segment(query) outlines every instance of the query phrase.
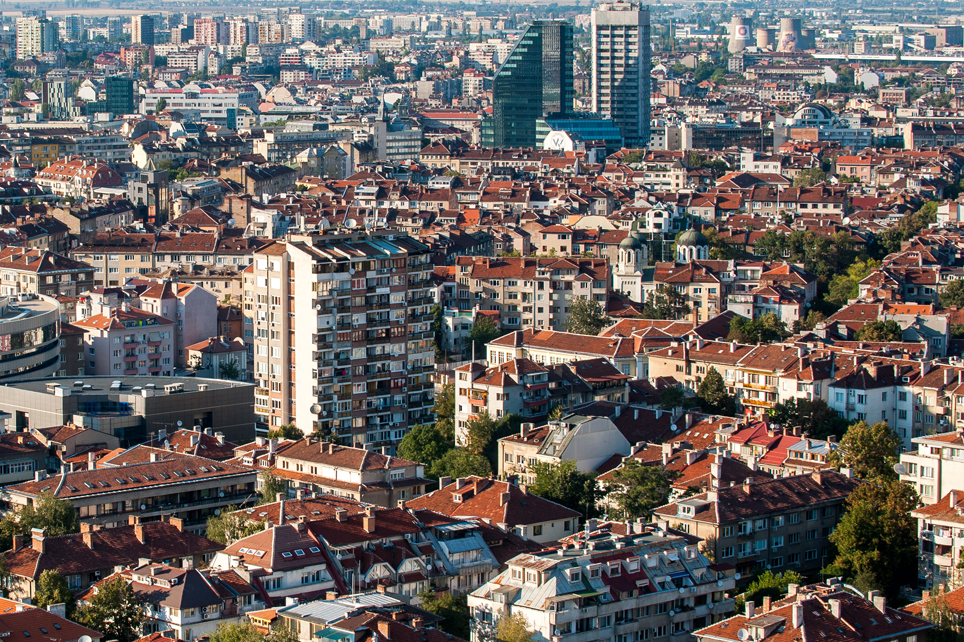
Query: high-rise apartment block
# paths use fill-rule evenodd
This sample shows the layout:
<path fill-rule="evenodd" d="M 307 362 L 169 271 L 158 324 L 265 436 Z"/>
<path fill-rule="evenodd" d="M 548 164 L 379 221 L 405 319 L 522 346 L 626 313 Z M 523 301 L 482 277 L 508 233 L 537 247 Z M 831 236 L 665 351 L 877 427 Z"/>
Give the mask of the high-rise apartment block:
<path fill-rule="evenodd" d="M 146 15 L 137 15 L 132 17 L 131 22 L 131 42 L 137 44 L 137 43 L 151 45 L 155 44 L 154 39 L 154 34 L 155 26 L 153 17 Z"/>
<path fill-rule="evenodd" d="M 194 32 L 193 43 L 197 45 L 203 45 L 214 47 L 220 44 L 230 44 L 230 27 L 226 22 L 209 18 L 194 19 Z"/>
<path fill-rule="evenodd" d="M 568 21 L 538 20 L 530 24 L 497 72 L 493 82 L 493 115 L 491 121 L 484 122 L 483 143 L 493 147 L 537 147 L 536 121 L 547 116 L 571 114 L 573 110 L 573 26 Z"/>
<path fill-rule="evenodd" d="M 292 237 L 288 242 L 275 242 L 256 252 L 252 266 L 245 273 L 244 294 L 246 321 L 254 351 L 255 411 L 271 427 L 292 423 L 306 432 L 334 432 L 347 444 L 365 447 L 385 445 L 391 453 L 410 425 L 432 421 L 434 355 L 430 249 L 418 241 L 395 232 L 348 232 Z"/>
<path fill-rule="evenodd" d="M 593 111 L 612 118 L 622 133 L 625 145 L 632 148 L 647 146 L 650 136 L 651 56 L 649 10 L 631 2 L 618 2 L 610 4 L 603 4 L 592 10 L 592 63 Z"/>
<path fill-rule="evenodd" d="M 50 22 L 47 18 L 37 17 L 22 17 L 17 19 L 16 25 L 17 45 L 17 59 L 22 60 L 42 55 L 56 50 L 59 42 L 57 23 Z"/>

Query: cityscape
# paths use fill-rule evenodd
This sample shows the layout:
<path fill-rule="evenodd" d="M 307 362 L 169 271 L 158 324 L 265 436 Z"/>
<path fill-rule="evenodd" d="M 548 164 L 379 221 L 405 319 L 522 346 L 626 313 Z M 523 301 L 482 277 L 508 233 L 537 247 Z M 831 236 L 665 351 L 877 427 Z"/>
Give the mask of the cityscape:
<path fill-rule="evenodd" d="M 0 633 L 10 642 L 818 642 L 955 642 L 964 639 L 964 3 L 930 0 L 910 3 L 638 1 L 305 3 L 60 0 L 0 2 Z"/>

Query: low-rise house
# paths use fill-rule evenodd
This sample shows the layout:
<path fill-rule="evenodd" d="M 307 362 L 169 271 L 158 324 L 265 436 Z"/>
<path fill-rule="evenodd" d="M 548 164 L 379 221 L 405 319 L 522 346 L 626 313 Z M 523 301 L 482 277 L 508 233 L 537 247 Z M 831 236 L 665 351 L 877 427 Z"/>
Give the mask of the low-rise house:
<path fill-rule="evenodd" d="M 415 509 L 426 509 L 454 517 L 486 519 L 503 530 L 512 530 L 518 535 L 542 543 L 555 541 L 578 530 L 580 513 L 533 494 L 515 484 L 474 476 L 453 480 L 449 477 L 442 477 L 439 481 L 440 489 L 407 502 L 405 507 Z"/>
<path fill-rule="evenodd" d="M 159 448 L 178 453 L 193 455 L 219 461 L 223 461 L 233 458 L 236 444 L 226 441 L 223 434 L 219 432 L 215 433 L 210 427 L 203 429 L 181 429 L 169 434 L 164 428 L 157 432 L 157 440 L 153 440 L 144 445 L 154 448 Z"/>
<path fill-rule="evenodd" d="M 30 600 L 34 598 L 40 576 L 44 570 L 58 571 L 66 580 L 71 591 L 83 590 L 111 574 L 116 566 L 132 566 L 142 559 L 188 568 L 203 567 L 223 545 L 185 530 L 183 519 L 168 518 L 161 521 L 141 523 L 137 516 L 131 515 L 128 525 L 111 528 L 102 528 L 89 524 L 81 524 L 81 533 L 49 538 L 42 529 L 33 529 L 31 540 L 26 542 L 21 536 L 14 536 L 12 549 L 2 554 L 11 575 L 6 582 L 9 595 L 21 600 Z"/>
<path fill-rule="evenodd" d="M 0 613 L 0 632 L 6 640 L 13 642 L 33 642 L 39 638 L 51 642 L 77 642 L 90 640 L 94 642 L 100 642 L 104 637 L 103 633 L 81 625 L 67 619 L 60 613 L 54 612 L 54 607 L 49 610 L 37 608 L 15 608 Z"/>

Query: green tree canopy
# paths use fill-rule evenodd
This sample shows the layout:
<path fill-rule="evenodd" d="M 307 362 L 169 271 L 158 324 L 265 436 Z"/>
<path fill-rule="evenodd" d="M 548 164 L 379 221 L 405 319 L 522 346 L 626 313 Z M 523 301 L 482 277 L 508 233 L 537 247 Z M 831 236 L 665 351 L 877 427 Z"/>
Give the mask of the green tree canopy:
<path fill-rule="evenodd" d="M 496 325 L 490 316 L 479 313 L 469 333 L 470 347 L 474 346 L 476 360 L 486 358 L 486 344 L 504 334 Z"/>
<path fill-rule="evenodd" d="M 239 512 L 237 506 L 232 505 L 220 510 L 220 514 L 210 516 L 207 521 L 207 529 L 204 535 L 209 539 L 228 546 L 239 540 L 263 530 L 263 522 L 249 519 L 245 513 Z"/>
<path fill-rule="evenodd" d="M 728 394 L 725 382 L 715 367 L 711 366 L 698 387 L 697 399 L 702 409 L 708 413 L 732 416 L 736 413 L 736 403 L 732 396 Z"/>
<path fill-rule="evenodd" d="M 219 369 L 220 378 L 228 380 L 236 380 L 240 379 L 241 373 L 237 360 L 233 359 L 232 360 L 221 363 Z"/>
<path fill-rule="evenodd" d="M 885 422 L 880 422 L 870 425 L 865 421 L 861 421 L 849 427 L 839 444 L 839 448 L 831 452 L 829 459 L 831 465 L 850 468 L 857 478 L 867 480 L 878 478 L 892 479 L 897 477 L 893 467 L 898 461 L 901 441 L 894 430 Z"/>
<path fill-rule="evenodd" d="M 438 477 L 447 476 L 454 478 L 473 476 L 487 477 L 492 474 L 492 467 L 490 461 L 484 456 L 463 448 L 454 448 L 448 452 L 432 466 L 433 474 Z"/>
<path fill-rule="evenodd" d="M 648 296 L 642 312 L 642 317 L 649 319 L 672 320 L 679 320 L 690 314 L 692 310 L 685 300 L 685 296 L 670 285 L 661 284 Z"/>
<path fill-rule="evenodd" d="M 483 409 L 478 413 L 476 417 L 468 420 L 465 426 L 465 432 L 467 436 L 467 443 L 463 444 L 466 449 L 476 454 L 482 454 L 492 439 L 496 427 L 496 423 L 489 414 L 487 410 Z"/>
<path fill-rule="evenodd" d="M 772 408 L 768 410 L 768 415 L 773 423 L 790 428 L 799 426 L 802 432 L 816 439 L 825 439 L 829 436 L 841 437 L 848 430 L 848 422 L 837 414 L 826 402 L 819 398 L 814 400 L 800 399 L 791 399 L 784 403 L 778 403 Z"/>
<path fill-rule="evenodd" d="M 683 387 L 679 385 L 675 385 L 662 390 L 659 397 L 660 407 L 664 410 L 671 410 L 678 407 L 683 407 L 685 404 L 685 393 Z"/>
<path fill-rule="evenodd" d="M 431 474 L 430 470 L 431 464 L 440 460 L 453 446 L 435 426 L 419 424 L 409 429 L 398 446 L 397 451 L 400 457 L 425 464 L 427 471 Z"/>
<path fill-rule="evenodd" d="M 455 413 L 454 388 L 454 384 L 449 383 L 444 385 L 436 393 L 435 399 L 432 411 L 436 418 L 435 426 L 445 439 L 449 443 L 454 445 L 455 439 L 455 432 L 454 419 Z"/>
<path fill-rule="evenodd" d="M 731 320 L 727 339 L 738 343 L 749 344 L 766 344 L 781 340 L 789 336 L 785 323 L 774 312 L 769 312 L 756 319 L 750 320 L 738 315 Z"/>
<path fill-rule="evenodd" d="M 788 585 L 793 584 L 800 585 L 804 584 L 802 575 L 792 570 L 788 570 L 782 573 L 773 573 L 769 569 L 755 577 L 744 593 L 738 596 L 736 606 L 737 612 L 742 612 L 744 603 L 752 601 L 759 605 L 765 596 L 775 600 L 783 596 L 787 591 Z"/>
<path fill-rule="evenodd" d="M 822 169 L 816 168 L 812 168 L 808 169 L 802 170 L 794 177 L 793 184 L 794 187 L 811 187 L 827 180 L 827 174 Z"/>
<path fill-rule="evenodd" d="M 612 480 L 610 496 L 614 501 L 621 516 L 626 519 L 649 518 L 655 508 L 666 503 L 672 488 L 671 483 L 677 477 L 678 473 L 667 471 L 659 466 L 651 466 L 645 465 L 634 459 L 629 459 L 620 467 L 614 470 L 611 475 Z"/>
<path fill-rule="evenodd" d="M 260 488 L 258 492 L 261 497 L 259 504 L 264 504 L 276 502 L 279 492 L 283 496 L 287 496 L 288 485 L 286 480 L 276 475 L 271 470 L 263 470 L 259 475 Z"/>
<path fill-rule="evenodd" d="M 298 440 L 304 438 L 304 433 L 293 424 L 286 424 L 279 427 L 278 429 L 269 431 L 267 434 L 267 439 L 279 439 Z"/>
<path fill-rule="evenodd" d="M 903 330 L 895 320 L 879 321 L 880 320 L 867 323 L 858 330 L 855 337 L 860 341 L 879 342 L 897 342 L 902 341 L 902 336 Z"/>
<path fill-rule="evenodd" d="M 18 534 L 29 538 L 33 528 L 44 529 L 47 537 L 56 537 L 79 532 L 79 519 L 71 501 L 57 498 L 52 492 L 48 491 L 41 494 L 34 504 L 23 505 L 6 515 L 0 522 L 0 543 L 7 549 L 11 547 L 13 536 Z"/>
<path fill-rule="evenodd" d="M 76 621 L 90 628 L 103 632 L 106 639 L 115 639 L 121 642 L 132 642 L 140 637 L 140 629 L 144 616 L 142 603 L 125 578 L 117 574 L 99 586 L 88 602 L 77 609 Z"/>
<path fill-rule="evenodd" d="M 964 279 L 956 279 L 947 284 L 941 293 L 940 298 L 941 305 L 945 307 L 964 307 Z"/>
<path fill-rule="evenodd" d="M 555 465 L 539 461 L 529 468 L 528 472 L 535 475 L 535 483 L 529 486 L 529 491 L 534 494 L 572 509 L 584 514 L 590 513 L 595 504 L 596 492 L 596 483 L 594 474 L 579 471 L 574 460 L 567 459 Z"/>
<path fill-rule="evenodd" d="M 937 221 L 937 213 L 938 201 L 929 201 L 913 214 L 904 216 L 897 225 L 887 229 L 876 237 L 877 252 L 880 256 L 900 251 L 903 242 L 911 239 L 916 236 L 929 225 Z"/>
<path fill-rule="evenodd" d="M 267 636 L 262 633 L 252 624 L 248 621 L 237 623 L 221 623 L 216 630 L 209 637 L 209 642 L 297 642 L 298 638 L 291 630 L 281 624 Z"/>
<path fill-rule="evenodd" d="M 470 639 L 470 628 L 471 618 L 466 595 L 454 595 L 450 592 L 436 593 L 430 588 L 422 591 L 418 596 L 422 601 L 419 607 L 444 619 L 437 625 L 441 630 L 453 636 L 466 640 Z"/>
<path fill-rule="evenodd" d="M 525 617 L 522 613 L 517 613 L 510 615 L 503 615 L 495 622 L 494 640 L 497 642 L 534 642 L 535 638 L 534 634 L 529 629 L 529 624 Z"/>
<path fill-rule="evenodd" d="M 155 114 L 159 114 L 165 110 L 167 106 L 166 98 L 162 97 L 158 99 L 155 105 Z"/>
<path fill-rule="evenodd" d="M 566 322 L 566 330 L 571 333 L 596 336 L 607 326 L 608 320 L 600 303 L 591 298 L 575 297 L 569 302 L 569 315 Z"/>
<path fill-rule="evenodd" d="M 26 84 L 24 80 L 20 78 L 15 78 L 11 84 L 10 93 L 10 99 L 13 101 L 21 101 L 25 98 Z"/>
<path fill-rule="evenodd" d="M 69 590 L 67 581 L 60 573 L 52 569 L 48 569 L 43 571 L 38 579 L 34 604 L 39 607 L 45 609 L 52 604 L 65 604 L 69 616 L 73 616 L 74 606 L 74 600 L 73 593 Z"/>
<path fill-rule="evenodd" d="M 815 310 L 810 310 L 805 317 L 794 322 L 793 327 L 793 332 L 808 331 L 813 330 L 816 326 L 826 320 L 827 316 L 823 313 Z"/>
<path fill-rule="evenodd" d="M 908 578 L 916 577 L 918 549 L 917 520 L 909 513 L 918 507 L 919 499 L 913 488 L 898 479 L 891 470 L 891 477 L 880 476 L 866 483 L 859 484 L 846 502 L 846 511 L 829 538 L 838 552 L 833 568 L 856 582 L 859 589 L 878 588 L 893 597 L 897 596 L 900 586 L 906 583 Z"/>
<path fill-rule="evenodd" d="M 943 591 L 937 592 L 935 591 L 925 603 L 922 616 L 936 626 L 928 632 L 928 642 L 959 642 L 961 631 L 960 621 L 957 614 L 950 605 Z"/>

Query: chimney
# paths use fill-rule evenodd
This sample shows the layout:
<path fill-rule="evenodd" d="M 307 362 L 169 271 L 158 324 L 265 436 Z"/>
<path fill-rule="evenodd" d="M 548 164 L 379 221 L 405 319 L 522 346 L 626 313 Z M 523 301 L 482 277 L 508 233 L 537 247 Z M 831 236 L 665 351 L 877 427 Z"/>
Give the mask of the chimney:
<path fill-rule="evenodd" d="M 411 626 L 416 629 L 420 629 L 424 627 L 424 620 L 420 617 L 414 617 L 411 621 Z"/>
<path fill-rule="evenodd" d="M 951 490 L 949 494 L 949 507 L 953 509 L 957 504 L 957 493 L 955 490 Z"/>
<path fill-rule="evenodd" d="M 840 619 L 842 612 L 842 604 L 841 600 L 837 599 L 830 599 L 828 601 L 830 609 L 832 616 L 836 619 Z"/>
<path fill-rule="evenodd" d="M 815 483 L 819 485 L 823 484 L 822 483 L 822 473 L 819 471 L 812 473 L 812 478 Z"/>
<path fill-rule="evenodd" d="M 508 504 L 511 496 L 509 492 L 504 492 L 500 494 L 500 506 L 504 506 Z"/>
<path fill-rule="evenodd" d="M 788 597 L 792 597 L 797 595 L 799 589 L 799 585 L 797 584 L 789 584 L 787 589 L 788 591 Z"/>
<path fill-rule="evenodd" d="M 390 621 L 381 619 L 379 619 L 377 623 L 378 632 L 386 639 L 390 639 Z"/>
<path fill-rule="evenodd" d="M 799 603 L 794 603 L 792 606 L 792 623 L 793 627 L 798 629 L 802 626 L 803 622 L 803 605 Z"/>
<path fill-rule="evenodd" d="M 886 598 L 882 595 L 875 595 L 873 601 L 874 607 L 878 609 L 882 614 L 886 614 Z"/>
<path fill-rule="evenodd" d="M 364 515 L 363 518 L 363 526 L 364 530 L 368 533 L 373 533 L 375 530 L 375 522 L 376 518 L 374 516 Z"/>
<path fill-rule="evenodd" d="M 299 502 L 300 501 L 304 500 L 305 496 L 305 493 L 304 489 L 297 489 L 296 492 L 296 498 Z"/>
<path fill-rule="evenodd" d="M 746 611 L 746 618 L 751 619 L 755 616 L 755 601 L 748 601 L 745 603 Z"/>
<path fill-rule="evenodd" d="M 529 433 L 533 428 L 533 423 L 522 423 L 520 429 L 520 438 L 525 439 Z"/>
<path fill-rule="evenodd" d="M 332 591 L 327 591 L 325 595 L 325 600 L 328 601 L 336 600 L 338 598 L 338 594 L 336 592 Z"/>
<path fill-rule="evenodd" d="M 757 465 L 758 467 L 757 457 L 753 455 L 747 457 L 747 466 L 754 472 L 758 470 Z"/>
<path fill-rule="evenodd" d="M 686 465 L 689 466 L 694 464 L 699 456 L 700 452 L 691 450 L 691 451 L 686 452 Z"/>
<path fill-rule="evenodd" d="M 763 613 L 767 613 L 770 611 L 772 598 L 769 596 L 764 596 L 762 606 Z"/>
<path fill-rule="evenodd" d="M 136 525 L 140 523 L 140 517 L 137 515 L 132 514 L 128 516 L 128 525 L 132 525 L 130 526 Z M 83 529 L 83 524 L 82 526 L 82 531 Z"/>
<path fill-rule="evenodd" d="M 452 483 L 452 477 L 448 476 L 443 476 L 439 478 L 439 487 L 440 489 L 444 488 Z"/>
<path fill-rule="evenodd" d="M 218 444 L 219 445 L 224 445 L 225 441 L 225 437 L 223 433 L 222 432 L 218 432 L 214 434 Z"/>
<path fill-rule="evenodd" d="M 168 522 L 173 526 L 180 532 L 184 532 L 184 521 L 182 518 L 170 517 Z"/>
<path fill-rule="evenodd" d="M 347 510 L 342 508 L 337 508 L 335 511 L 335 517 L 337 521 L 341 522 L 345 522 L 347 519 Z"/>
<path fill-rule="evenodd" d="M 88 470 L 96 470 L 96 460 L 94 452 L 90 452 L 88 455 Z M 153 452 L 151 461 L 155 461 Z"/>
<path fill-rule="evenodd" d="M 944 385 L 947 386 L 953 381 L 954 377 L 954 371 L 950 368 L 946 368 L 943 370 L 944 380 Z"/>
<path fill-rule="evenodd" d="M 45 552 L 45 529 L 31 528 L 32 548 L 41 553 Z"/>
<path fill-rule="evenodd" d="M 144 530 L 144 526 L 139 523 L 134 526 L 134 532 L 136 539 L 142 544 L 147 544 L 146 538 L 146 534 Z"/>
<path fill-rule="evenodd" d="M 23 537 L 21 534 L 13 535 L 13 541 L 12 550 L 15 551 L 20 550 L 23 546 Z"/>
<path fill-rule="evenodd" d="M 743 487 L 744 492 L 748 495 L 752 494 L 751 493 L 751 487 L 753 482 L 753 478 L 748 477 L 744 480 Z"/>
<path fill-rule="evenodd" d="M 82 538 L 84 543 L 89 549 L 94 550 L 93 533 L 89 531 L 82 533 Z"/>
<path fill-rule="evenodd" d="M 150 452 L 150 462 L 154 463 L 158 461 L 158 453 L 154 451 Z M 91 460 L 90 460 L 92 464 L 93 462 L 93 454 L 92 452 L 90 456 Z"/>

